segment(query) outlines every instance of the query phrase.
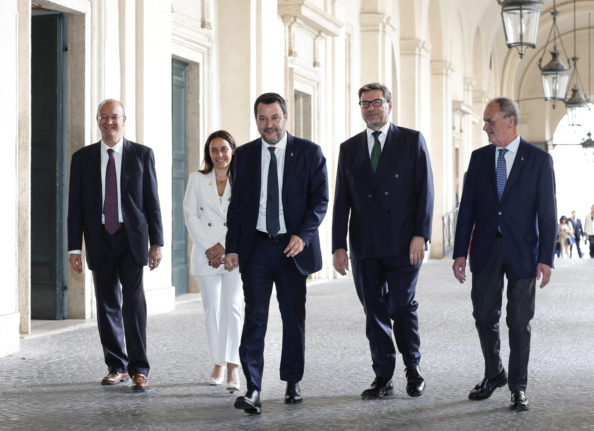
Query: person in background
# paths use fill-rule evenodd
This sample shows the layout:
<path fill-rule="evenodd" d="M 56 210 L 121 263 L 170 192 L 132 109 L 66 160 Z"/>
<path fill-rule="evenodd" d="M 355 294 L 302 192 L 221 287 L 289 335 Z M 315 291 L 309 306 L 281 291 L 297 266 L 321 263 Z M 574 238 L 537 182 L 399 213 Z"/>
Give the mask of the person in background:
<path fill-rule="evenodd" d="M 568 220 L 566 216 L 562 215 L 560 218 L 557 233 L 557 241 L 560 247 L 560 256 L 563 258 L 569 258 L 570 243 L 571 239 L 574 239 L 574 234 L 573 230 L 572 225 Z"/>
<path fill-rule="evenodd" d="M 225 252 L 224 244 L 227 231 L 226 223 L 227 211 L 231 197 L 231 169 L 236 146 L 233 138 L 227 131 L 219 130 L 211 134 L 205 143 L 204 152 L 203 169 L 190 175 L 183 204 L 186 226 L 193 242 L 190 271 L 199 284 L 205 316 L 205 321 L 209 351 L 214 363 L 213 369 L 208 380 L 210 385 L 219 385 L 223 383 L 226 368 L 227 373 L 226 388 L 233 393 L 241 388 L 238 374 L 239 354 L 238 350 L 241 330 L 242 310 L 242 284 L 238 269 L 226 271 L 223 264 Z"/>
<path fill-rule="evenodd" d="M 589 254 L 591 258 L 594 258 L 594 204 L 591 207 L 591 212 L 586 215 L 584 222 L 584 228 L 583 230 L 588 239 L 589 243 Z"/>
<path fill-rule="evenodd" d="M 579 258 L 583 258 L 583 254 L 580 247 L 580 242 L 584 234 L 583 231 L 582 223 L 580 219 L 576 218 L 576 212 L 574 209 L 571 213 L 571 218 L 568 219 L 571 224 L 573 229 L 575 241 L 570 243 L 570 257 L 572 257 L 573 247 L 574 243 L 575 243 L 578 253 Z"/>

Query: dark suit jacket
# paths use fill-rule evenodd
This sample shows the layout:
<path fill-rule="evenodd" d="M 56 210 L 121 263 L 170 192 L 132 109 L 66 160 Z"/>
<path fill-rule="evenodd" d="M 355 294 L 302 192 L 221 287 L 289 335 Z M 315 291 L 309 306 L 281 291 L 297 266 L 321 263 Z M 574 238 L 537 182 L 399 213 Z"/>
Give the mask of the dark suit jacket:
<path fill-rule="evenodd" d="M 326 213 L 328 202 L 328 189 L 326 163 L 320 147 L 312 142 L 295 137 L 287 133 L 287 144 L 285 154 L 282 193 L 282 202 L 287 233 L 298 236 L 305 242 L 306 248 L 294 258 L 297 267 L 304 276 L 322 269 L 322 260 L 318 232 L 318 228 Z M 259 138 L 237 148 L 235 155 L 232 193 L 227 215 L 226 253 L 238 253 L 240 272 L 244 269 L 248 262 L 256 231 L 259 210 L 261 179 L 261 153 L 262 140 Z"/>
<path fill-rule="evenodd" d="M 495 145 L 488 145 L 473 151 L 466 176 L 458 216 L 453 257 L 467 257 L 471 236 L 470 265 L 471 273 L 480 273 L 490 256 L 499 224 L 503 237 L 505 250 L 515 274 L 523 278 L 535 277 L 538 262 L 553 266 L 557 230 L 556 211 L 555 184 L 552 158 L 547 152 L 521 139 L 515 159 L 500 202 L 497 195 L 495 164 Z"/>
<path fill-rule="evenodd" d="M 368 147 L 366 130 L 341 144 L 337 171 L 332 230 L 332 251 L 342 248 L 347 249 L 347 228 L 348 228 L 351 258 L 364 259 L 409 255 L 410 242 L 413 236 L 420 236 L 429 241 L 431 236 L 434 193 L 431 165 L 425 141 L 420 132 L 391 124 L 386 139 L 381 155 L 377 173 L 373 174 Z"/>
<path fill-rule="evenodd" d="M 583 230 L 581 220 L 577 218 L 576 217 L 575 222 L 572 218 L 568 218 L 568 220 L 572 225 L 576 242 L 579 242 L 580 239 L 583 234 Z"/>
<path fill-rule="evenodd" d="M 153 153 L 151 148 L 123 139 L 123 147 L 120 185 L 121 206 L 124 227 L 132 254 L 136 263 L 143 266 L 148 263 L 148 254 L 149 238 L 151 245 L 163 245 L 163 234 Z M 82 148 L 73 154 L 71 163 L 68 220 L 68 250 L 78 250 L 82 249 L 82 238 L 84 233 L 87 265 L 93 271 L 100 262 L 103 245 L 102 237 L 103 233 L 102 218 L 101 146 L 99 142 Z"/>

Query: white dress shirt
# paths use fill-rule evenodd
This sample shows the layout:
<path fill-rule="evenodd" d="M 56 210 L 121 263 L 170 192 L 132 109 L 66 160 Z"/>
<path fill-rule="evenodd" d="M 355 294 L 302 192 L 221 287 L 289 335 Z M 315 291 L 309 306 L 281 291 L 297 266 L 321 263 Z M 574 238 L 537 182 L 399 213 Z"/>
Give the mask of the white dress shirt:
<path fill-rule="evenodd" d="M 510 173 L 517 153 L 520 141 L 520 136 L 518 135 L 515 139 L 504 148 L 508 150 L 504 155 L 506 163 L 507 174 L 507 178 L 509 178 Z M 496 147 L 495 156 L 495 169 L 497 169 L 497 159 L 499 155 L 499 149 L 502 147 Z"/>
<path fill-rule="evenodd" d="M 263 232 L 267 232 L 266 225 L 267 182 L 269 166 L 271 158 L 269 148 L 274 146 L 277 163 L 279 200 L 279 223 L 280 229 L 278 234 L 282 234 L 287 233 L 284 217 L 284 213 L 282 199 L 282 193 L 284 166 L 285 156 L 287 141 L 287 135 L 286 132 L 282 139 L 275 145 L 269 145 L 262 138 L 261 182 L 260 195 L 259 214 L 256 229 Z"/>
<path fill-rule="evenodd" d="M 387 136 L 388 131 L 391 123 L 388 121 L 380 130 L 381 133 L 378 137 L 381 147 L 382 152 L 384 147 Z M 367 132 L 368 150 L 371 158 L 371 154 L 375 141 L 373 135 L 372 135 L 375 131 L 371 129 L 367 128 L 366 131 Z"/>

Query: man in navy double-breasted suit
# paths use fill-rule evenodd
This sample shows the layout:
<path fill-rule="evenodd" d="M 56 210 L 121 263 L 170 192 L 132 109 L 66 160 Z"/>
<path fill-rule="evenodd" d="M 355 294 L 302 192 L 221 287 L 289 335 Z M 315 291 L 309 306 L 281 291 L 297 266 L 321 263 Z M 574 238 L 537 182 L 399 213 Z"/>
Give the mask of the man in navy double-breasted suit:
<path fill-rule="evenodd" d="M 553 263 L 557 229 L 556 214 L 555 182 L 552 158 L 548 153 L 522 139 L 517 132 L 519 112 L 516 102 L 507 98 L 496 98 L 489 102 L 484 113 L 484 129 L 491 144 L 478 149 L 472 153 L 464 184 L 455 236 L 453 272 L 461 284 L 465 281 L 466 256 L 469 252 L 472 277 L 472 292 L 473 314 L 478 332 L 485 363 L 484 379 L 468 394 L 471 401 L 489 398 L 494 390 L 508 383 L 512 394 L 510 408 L 521 411 L 529 409 L 526 392 L 531 329 L 530 324 L 535 308 L 535 280 L 542 277 L 541 288 L 549 282 Z M 506 320 L 509 330 L 510 355 L 509 360 L 509 380 L 500 357 L 499 319 L 501 311 L 504 274 L 507 279 L 507 313 Z"/>
<path fill-rule="evenodd" d="M 333 264 L 338 273 L 345 275 L 348 268 L 347 231 L 349 235 L 350 256 L 356 290 L 366 315 L 366 332 L 370 345 L 375 381 L 360 395 L 364 399 L 381 398 L 392 393 L 396 353 L 392 336 L 393 331 L 397 347 L 403 358 L 407 383 L 407 393 L 414 397 L 422 395 L 425 385 L 419 366 L 421 357 L 417 312 L 418 303 L 415 299 L 416 284 L 426 245 L 431 236 L 434 191 L 431 166 L 425 142 L 421 132 L 396 126 L 389 121 L 392 106 L 390 90 L 383 85 L 375 83 L 363 86 L 359 91 L 360 106 L 367 129 L 341 144 L 336 181 L 332 230 Z"/>
<path fill-rule="evenodd" d="M 102 379 L 102 385 L 113 385 L 125 382 L 132 376 L 134 390 L 143 391 L 147 386 L 149 367 L 146 351 L 146 331 L 147 313 L 143 285 L 143 267 L 148 264 L 151 270 L 157 268 L 161 260 L 161 248 L 163 244 L 163 233 L 153 153 L 150 148 L 127 140 L 123 136 L 126 117 L 123 106 L 118 100 L 107 99 L 98 106 L 97 122 L 102 135 L 102 141 L 82 148 L 73 154 L 71 163 L 68 217 L 68 239 L 69 261 L 75 272 L 82 272 L 81 248 L 84 234 L 87 264 L 93 275 L 99 333 L 109 374 Z"/>
<path fill-rule="evenodd" d="M 280 379 L 287 382 L 284 402 L 288 404 L 301 403 L 299 383 L 304 371 L 306 275 L 321 270 L 322 264 L 318 228 L 327 210 L 328 194 L 326 163 L 320 147 L 312 142 L 292 136 L 286 132 L 287 110 L 285 99 L 275 93 L 264 93 L 254 103 L 254 112 L 261 137 L 236 149 L 231 201 L 228 209 L 225 266 L 228 270 L 239 264 L 243 284 L 245 303 L 245 318 L 240 347 L 240 358 L 247 383 L 247 393 L 237 398 L 234 406 L 250 414 L 261 414 L 260 395 L 264 360 L 264 343 L 272 285 L 275 284 L 283 325 L 283 337 L 280 370 Z"/>

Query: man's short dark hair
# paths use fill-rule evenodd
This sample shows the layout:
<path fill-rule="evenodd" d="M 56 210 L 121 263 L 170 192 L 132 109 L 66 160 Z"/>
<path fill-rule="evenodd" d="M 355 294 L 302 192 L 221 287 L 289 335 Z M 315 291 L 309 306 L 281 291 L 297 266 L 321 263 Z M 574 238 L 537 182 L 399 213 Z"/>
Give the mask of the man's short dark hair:
<path fill-rule="evenodd" d="M 385 85 L 378 83 L 370 83 L 361 87 L 358 92 L 359 99 L 361 99 L 362 94 L 365 92 L 374 91 L 374 90 L 378 90 L 382 91 L 384 97 L 387 102 L 391 102 L 392 100 L 392 96 L 390 91 Z"/>
<path fill-rule="evenodd" d="M 284 115 L 286 115 L 288 111 L 287 112 L 287 107 L 285 99 L 277 93 L 264 93 L 257 98 L 254 104 L 254 114 L 257 118 L 257 108 L 260 103 L 267 105 L 272 104 L 278 102 L 280 105 Z"/>
<path fill-rule="evenodd" d="M 513 100 L 509 98 L 503 97 L 498 97 L 489 101 L 488 105 L 492 103 L 497 103 L 499 106 L 499 111 L 502 115 L 503 118 L 507 118 L 513 115 L 514 119 L 514 123 L 517 127 L 519 119 L 519 109 L 517 103 Z"/>

